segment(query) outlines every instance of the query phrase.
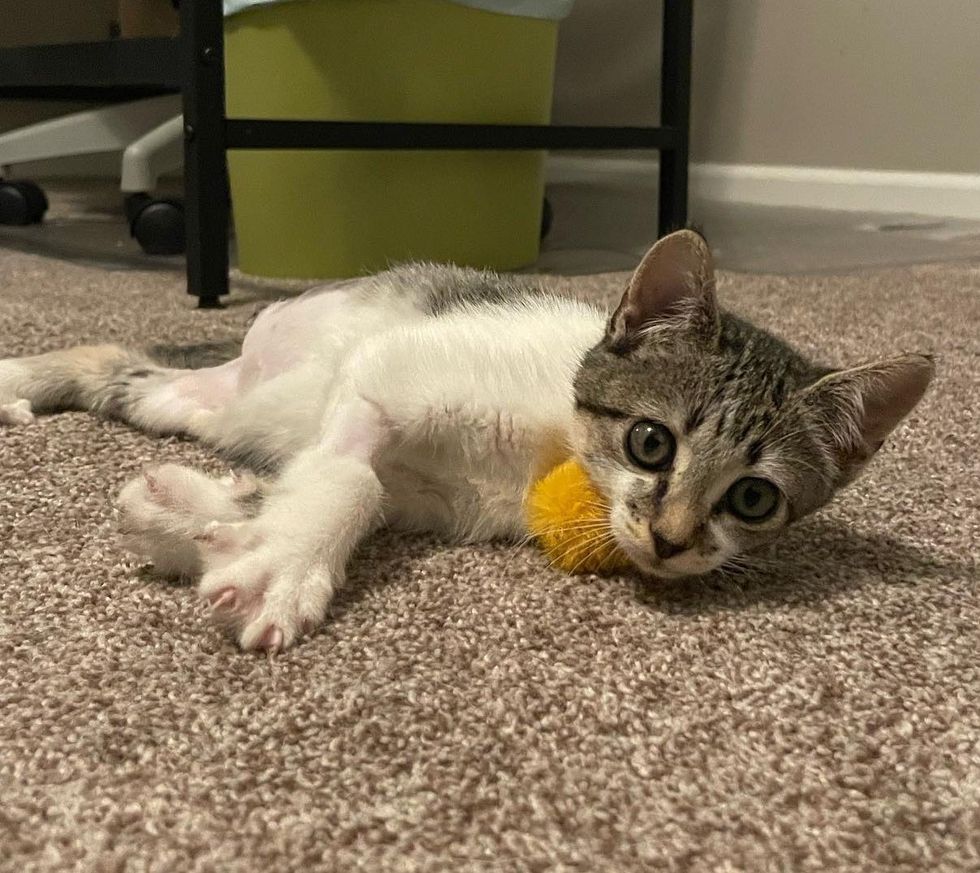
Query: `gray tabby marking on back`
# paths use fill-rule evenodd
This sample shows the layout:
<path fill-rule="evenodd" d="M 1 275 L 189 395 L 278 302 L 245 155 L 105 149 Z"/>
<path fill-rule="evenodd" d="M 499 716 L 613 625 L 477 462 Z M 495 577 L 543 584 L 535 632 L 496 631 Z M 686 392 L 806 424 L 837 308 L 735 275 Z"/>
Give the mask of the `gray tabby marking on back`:
<path fill-rule="evenodd" d="M 387 294 L 391 292 L 417 300 L 422 310 L 435 317 L 465 307 L 488 305 L 503 305 L 548 294 L 532 278 L 499 274 L 450 265 L 414 263 L 396 267 L 373 278 L 370 285 L 377 293 Z"/>

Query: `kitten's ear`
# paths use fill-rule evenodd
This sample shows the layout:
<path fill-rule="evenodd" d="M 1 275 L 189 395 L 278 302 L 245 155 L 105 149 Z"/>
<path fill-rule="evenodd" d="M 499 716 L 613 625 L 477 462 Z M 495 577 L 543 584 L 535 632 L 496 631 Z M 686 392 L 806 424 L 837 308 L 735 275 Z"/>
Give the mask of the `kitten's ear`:
<path fill-rule="evenodd" d="M 831 373 L 825 376 L 804 391 L 803 400 L 815 413 L 833 448 L 841 475 L 837 486 L 850 482 L 874 455 L 891 432 L 921 399 L 934 374 L 935 367 L 931 357 L 917 354 L 906 354 L 897 357 Z"/>
<path fill-rule="evenodd" d="M 688 323 L 714 332 L 718 327 L 718 315 L 714 295 L 714 269 L 709 247 L 703 237 L 691 230 L 681 230 L 662 238 L 647 253 L 633 275 L 618 307 L 611 317 L 607 331 L 610 347 L 621 354 L 637 347 L 643 336 L 643 332 L 659 324 Z"/>

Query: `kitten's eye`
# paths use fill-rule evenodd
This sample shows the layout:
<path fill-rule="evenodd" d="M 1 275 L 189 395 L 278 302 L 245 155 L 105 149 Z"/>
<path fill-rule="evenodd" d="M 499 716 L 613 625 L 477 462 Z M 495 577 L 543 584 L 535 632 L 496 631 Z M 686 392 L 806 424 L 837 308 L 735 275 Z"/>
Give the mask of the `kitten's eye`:
<path fill-rule="evenodd" d="M 765 479 L 754 477 L 746 477 L 735 482 L 729 489 L 726 495 L 726 504 L 729 511 L 741 520 L 751 523 L 759 523 L 771 517 L 779 506 L 780 492 L 774 484 Z"/>
<path fill-rule="evenodd" d="M 634 462 L 645 469 L 654 470 L 664 469 L 670 464 L 674 456 L 676 445 L 674 437 L 668 428 L 661 424 L 649 421 L 641 421 L 634 425 L 628 434 L 627 443 L 628 454 Z"/>

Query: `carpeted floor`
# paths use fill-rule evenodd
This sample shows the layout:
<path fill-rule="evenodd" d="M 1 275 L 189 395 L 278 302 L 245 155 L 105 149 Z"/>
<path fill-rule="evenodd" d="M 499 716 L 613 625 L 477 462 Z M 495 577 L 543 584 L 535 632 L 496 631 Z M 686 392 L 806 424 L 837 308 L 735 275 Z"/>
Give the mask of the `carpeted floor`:
<path fill-rule="evenodd" d="M 977 413 L 980 396 L 980 262 L 816 279 L 722 275 L 722 300 L 838 363 L 909 348 L 939 354 L 938 384 L 862 482 L 830 509 L 799 527 L 756 578 L 664 584 L 561 576 L 532 549 L 443 547 L 427 540 L 380 536 L 365 548 L 329 623 L 311 640 L 274 659 L 241 654 L 213 628 L 191 590 L 161 583 L 119 552 L 110 498 L 142 465 L 180 459 L 217 472 L 224 467 L 195 445 L 150 439 L 79 413 L 43 419 L 33 427 L 0 431 L 0 869 L 7 871 L 499 871 L 786 870 L 923 871 L 980 869 L 980 472 Z M 240 288 L 225 312 L 196 312 L 172 273 L 110 272 L 0 250 L 0 357 L 90 340 L 183 341 L 238 335 L 259 292 Z M 620 274 L 566 282 L 577 293 L 615 293 L 624 280 Z"/>

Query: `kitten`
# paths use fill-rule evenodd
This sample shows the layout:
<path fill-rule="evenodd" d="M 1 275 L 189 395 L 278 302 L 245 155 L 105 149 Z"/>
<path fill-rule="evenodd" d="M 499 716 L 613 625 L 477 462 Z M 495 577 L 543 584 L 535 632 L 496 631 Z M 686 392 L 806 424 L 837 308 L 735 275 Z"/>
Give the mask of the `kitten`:
<path fill-rule="evenodd" d="M 524 502 L 530 484 L 569 456 L 579 460 L 611 506 L 610 532 L 639 569 L 657 577 L 677 577 L 708 572 L 777 537 L 789 524 L 815 510 L 856 477 L 894 427 L 919 402 L 934 372 L 930 358 L 909 354 L 840 371 L 814 365 L 774 336 L 716 307 L 711 253 L 700 235 L 682 230 L 659 241 L 642 260 L 611 317 L 590 305 L 541 290 L 531 280 L 445 266 L 415 265 L 318 289 L 260 312 L 233 361 L 195 370 L 162 366 L 144 354 L 100 345 L 0 362 L 0 424 L 27 424 L 35 412 L 82 408 L 120 419 L 153 434 L 189 434 L 257 468 L 279 471 L 266 485 L 251 475 L 216 480 L 173 464 L 150 471 L 124 488 L 118 500 L 129 545 L 169 575 L 200 576 L 199 591 L 247 649 L 281 650 L 321 622 L 356 544 L 379 525 L 436 532 L 460 541 L 526 537 Z"/>

